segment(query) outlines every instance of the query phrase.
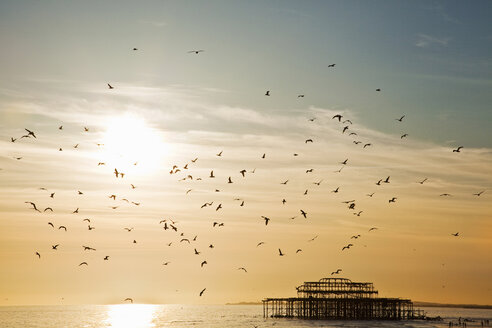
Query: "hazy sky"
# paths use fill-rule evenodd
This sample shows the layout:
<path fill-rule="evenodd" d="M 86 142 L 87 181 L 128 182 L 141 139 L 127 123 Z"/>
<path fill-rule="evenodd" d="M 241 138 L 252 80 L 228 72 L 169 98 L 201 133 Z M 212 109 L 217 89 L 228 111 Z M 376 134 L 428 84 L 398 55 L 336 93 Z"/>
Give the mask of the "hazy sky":
<path fill-rule="evenodd" d="M 0 300 L 0 304 L 119 303 L 129 296 L 142 303 L 220 303 L 295 296 L 295 286 L 325 277 L 340 267 L 344 278 L 374 282 L 381 296 L 450 303 L 492 303 L 492 131 L 492 33 L 490 1 L 274 1 L 25 1 L 0 1 Z M 163 219 L 176 221 L 177 232 L 163 229 Z M 25 201 L 35 203 L 41 211 L 50 206 L 54 210 L 38 213 Z M 20 138 L 32 129 L 38 138 Z M 345 124 L 331 117 L 341 113 Z M 116 179 L 114 169 L 126 174 Z M 354 200 L 355 209 L 342 202 Z M 389 176 L 390 183 L 375 184 Z M 181 171 L 169 174 L 175 164 Z M 97 249 L 84 252 L 83 245 Z M 196 55 L 189 50 L 206 50 Z"/>

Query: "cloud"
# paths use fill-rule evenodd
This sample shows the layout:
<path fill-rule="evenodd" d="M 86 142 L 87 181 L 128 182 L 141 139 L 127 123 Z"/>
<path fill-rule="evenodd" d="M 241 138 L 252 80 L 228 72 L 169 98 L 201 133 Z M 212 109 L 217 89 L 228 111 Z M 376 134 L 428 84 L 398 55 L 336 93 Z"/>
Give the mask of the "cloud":
<path fill-rule="evenodd" d="M 444 38 L 440 38 L 432 36 L 425 34 L 418 34 L 418 39 L 415 44 L 415 46 L 423 48 L 425 48 L 433 46 L 447 46 L 448 44 L 451 40 L 452 39 L 448 37 Z"/>

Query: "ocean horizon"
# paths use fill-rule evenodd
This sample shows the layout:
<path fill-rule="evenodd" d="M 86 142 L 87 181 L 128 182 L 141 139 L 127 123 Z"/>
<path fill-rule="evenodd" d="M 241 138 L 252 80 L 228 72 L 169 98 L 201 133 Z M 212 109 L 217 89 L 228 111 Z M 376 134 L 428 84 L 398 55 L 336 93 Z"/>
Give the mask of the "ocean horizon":
<path fill-rule="evenodd" d="M 311 320 L 268 318 L 263 318 L 263 310 L 261 305 L 196 305 L 174 304 L 157 305 L 153 304 L 116 304 L 114 305 L 48 305 L 26 306 L 0 306 L 0 327 L 5 328 L 111 328 L 132 328 L 185 327 L 236 327 L 240 328 L 265 327 L 346 327 L 356 328 L 369 327 L 383 327 L 387 328 L 398 327 L 415 328 L 448 327 L 450 322 L 458 324 L 459 320 L 466 320 L 467 327 L 482 327 L 482 320 L 492 319 L 492 309 L 421 307 L 426 313 L 428 317 L 442 317 L 442 321 L 411 320 L 405 321 L 384 321 L 330 320 Z"/>

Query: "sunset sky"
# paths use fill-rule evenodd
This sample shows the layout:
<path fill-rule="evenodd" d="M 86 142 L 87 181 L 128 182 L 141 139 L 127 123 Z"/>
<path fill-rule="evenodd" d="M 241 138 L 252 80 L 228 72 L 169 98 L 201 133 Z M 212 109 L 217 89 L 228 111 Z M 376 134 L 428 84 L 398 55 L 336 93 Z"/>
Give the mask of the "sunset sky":
<path fill-rule="evenodd" d="M 260 300 L 267 297 L 295 297 L 295 287 L 306 281 L 316 281 L 341 268 L 339 277 L 374 283 L 382 296 L 434 302 L 492 304 L 492 30 L 490 1 L 201 1 L 79 1 L 27 0 L 0 2 L 0 250 L 0 305 L 45 304 L 114 304 L 131 296 L 137 303 L 219 303 Z M 164 229 L 164 218 L 179 230 Z M 38 213 L 27 202 L 34 202 L 42 213 Z M 37 138 L 25 136 L 28 128 Z M 115 177 L 115 168 L 125 176 Z M 340 123 L 333 115 L 343 115 Z"/>

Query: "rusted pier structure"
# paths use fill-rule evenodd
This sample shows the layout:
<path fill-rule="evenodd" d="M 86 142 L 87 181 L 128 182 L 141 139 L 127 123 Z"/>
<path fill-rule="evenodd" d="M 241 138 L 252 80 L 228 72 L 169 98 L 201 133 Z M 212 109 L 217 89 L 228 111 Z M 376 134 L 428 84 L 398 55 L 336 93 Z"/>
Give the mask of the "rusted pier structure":
<path fill-rule="evenodd" d="M 423 311 L 413 308 L 413 304 L 409 299 L 391 298 L 377 298 L 378 292 L 371 283 L 361 283 L 342 278 L 323 278 L 316 282 L 306 282 L 302 285 L 297 287 L 297 297 L 287 298 L 267 298 L 263 300 L 263 317 L 275 317 L 307 319 L 366 320 L 397 320 L 422 319 L 425 315 Z"/>

